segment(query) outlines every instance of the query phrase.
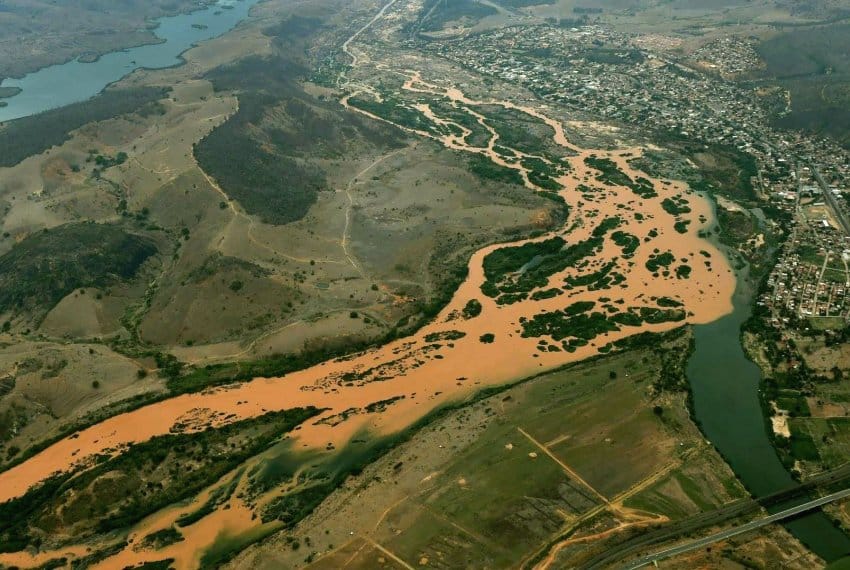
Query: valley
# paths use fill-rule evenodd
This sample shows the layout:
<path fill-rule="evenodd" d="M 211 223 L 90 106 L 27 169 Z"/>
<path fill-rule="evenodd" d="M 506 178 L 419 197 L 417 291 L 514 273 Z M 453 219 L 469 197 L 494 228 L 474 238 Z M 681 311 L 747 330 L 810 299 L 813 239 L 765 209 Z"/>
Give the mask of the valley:
<path fill-rule="evenodd" d="M 0 452 L 0 566 L 124 568 L 583 567 L 609 548 L 643 532 L 689 524 L 693 517 L 748 499 L 753 489 L 734 463 L 699 430 L 689 366 L 702 327 L 731 314 L 748 266 L 760 272 L 783 229 L 753 180 L 749 157 L 730 147 L 654 138 L 651 133 L 556 103 L 532 81 L 510 81 L 458 59 L 471 32 L 505 34 L 506 25 L 553 26 L 524 6 L 459 7 L 445 16 L 428 0 L 290 2 L 259 1 L 234 29 L 184 52 L 185 65 L 136 70 L 91 99 L 0 125 L 0 148 L 9 148 L 0 175 Z M 804 568 L 824 561 L 776 524 L 750 543 L 729 541 L 720 558 Z M 722 528 L 766 512 L 760 504 Z M 770 220 L 742 223 L 761 206 Z M 670 567 L 711 554 L 671 558 Z"/>

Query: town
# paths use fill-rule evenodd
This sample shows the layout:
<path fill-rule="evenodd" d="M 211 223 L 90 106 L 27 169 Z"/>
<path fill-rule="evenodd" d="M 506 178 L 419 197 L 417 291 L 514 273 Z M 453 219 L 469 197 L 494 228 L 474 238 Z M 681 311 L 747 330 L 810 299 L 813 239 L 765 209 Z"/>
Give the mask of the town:
<path fill-rule="evenodd" d="M 776 265 L 767 280 L 768 289 L 757 302 L 772 309 L 772 322 L 777 328 L 792 327 L 844 328 L 850 320 L 850 222 L 850 156 L 833 141 L 772 128 L 770 114 L 788 106 L 787 94 L 762 88 L 746 89 L 730 80 L 763 67 L 751 38 L 728 37 L 708 43 L 685 56 L 674 50 L 681 44 L 672 38 L 645 36 L 634 37 L 600 25 L 572 26 L 572 21 L 565 26 L 552 23 L 536 26 L 516 26 L 444 42 L 430 42 L 421 47 L 482 74 L 523 85 L 538 96 L 569 110 L 577 119 L 600 118 L 609 123 L 650 125 L 645 138 L 656 141 L 733 148 L 752 161 L 751 184 L 754 196 L 733 195 L 716 206 L 753 210 L 760 223 L 787 238 L 777 251 Z M 760 206 L 767 202 L 776 215 L 765 217 Z"/>

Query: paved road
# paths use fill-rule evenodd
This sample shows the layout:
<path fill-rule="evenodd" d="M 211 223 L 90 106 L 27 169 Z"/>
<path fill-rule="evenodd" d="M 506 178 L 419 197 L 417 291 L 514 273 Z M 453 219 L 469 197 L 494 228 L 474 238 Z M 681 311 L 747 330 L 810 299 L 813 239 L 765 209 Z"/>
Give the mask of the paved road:
<path fill-rule="evenodd" d="M 814 489 L 822 487 L 843 488 L 850 488 L 850 463 L 841 466 L 814 476 L 807 481 L 762 497 L 757 500 L 750 498 L 737 500 L 712 511 L 702 512 L 689 517 L 626 537 L 620 542 L 605 545 L 605 550 L 584 561 L 582 567 L 588 570 L 597 570 L 613 567 L 635 553 L 645 552 L 654 545 L 668 544 L 694 533 L 698 533 L 704 529 L 726 524 L 746 515 L 759 513 L 761 509 L 782 508 L 797 499 L 809 500 Z"/>
<path fill-rule="evenodd" d="M 812 163 L 811 168 L 813 173 L 823 193 L 825 201 L 833 211 L 841 227 L 846 235 L 850 236 L 850 222 L 840 208 L 836 198 L 819 172 Z"/>
<path fill-rule="evenodd" d="M 641 558 L 624 567 L 623 570 L 633 570 L 653 563 L 653 562 L 705 547 L 713 543 L 721 541 L 794 516 L 812 510 L 830 502 L 850 496 L 850 488 L 849 488 L 802 504 L 731 529 L 726 530 L 688 543 L 670 548 Z"/>

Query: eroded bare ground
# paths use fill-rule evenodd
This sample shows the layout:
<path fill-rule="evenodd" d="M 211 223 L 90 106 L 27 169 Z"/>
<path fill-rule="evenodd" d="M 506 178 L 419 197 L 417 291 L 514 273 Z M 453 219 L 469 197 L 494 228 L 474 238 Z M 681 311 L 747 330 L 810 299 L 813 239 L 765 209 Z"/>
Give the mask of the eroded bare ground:
<path fill-rule="evenodd" d="M 344 46 L 355 64 L 339 76 L 338 95 L 343 106 L 367 118 L 403 129 L 418 146 L 361 159 L 354 172 L 379 177 L 404 156 L 440 145 L 470 159 L 480 177 L 519 181 L 528 189 L 570 209 L 562 226 L 529 239 L 479 249 L 470 258 L 467 277 L 438 316 L 414 335 L 356 355 L 324 363 L 280 378 L 258 379 L 238 385 L 172 398 L 107 420 L 64 439 L 0 475 L 0 500 L 16 499 L 57 471 L 92 465 L 95 456 L 120 454 L 127 446 L 174 432 L 228 426 L 275 411 L 313 406 L 322 410 L 280 443 L 288 450 L 327 461 L 339 448 L 397 433 L 441 406 L 460 401 L 478 391 L 619 348 L 620 340 L 641 332 L 664 332 L 685 323 L 709 322 L 730 311 L 734 277 L 723 255 L 697 234 L 712 221 L 709 203 L 679 182 L 653 179 L 629 164 L 642 150 L 613 140 L 613 149 L 580 148 L 572 141 L 559 114 L 505 85 L 495 91 L 464 71 L 438 59 L 399 48 L 399 27 L 420 7 L 414 2 L 395 0 Z M 131 531 L 129 545 L 109 538 L 81 546 L 70 543 L 52 552 L 0 554 L 0 564 L 32 565 L 61 556 L 79 557 L 88 549 L 115 548 L 101 566 L 120 567 L 169 558 L 178 568 L 198 566 L 204 552 L 227 537 L 241 544 L 282 528 L 282 520 L 256 517 L 287 494 L 287 485 L 253 493 L 249 475 L 262 459 L 258 455 L 198 495 L 189 505 L 172 507 L 153 514 Z M 364 295 L 378 295 L 362 277 L 369 269 L 369 233 L 352 208 L 358 175 L 339 185 L 337 227 L 331 232 L 338 245 L 335 258 L 314 259 L 311 251 L 289 253 L 265 235 L 263 227 L 233 203 L 216 196 L 207 215 L 228 216 L 227 231 L 216 240 L 222 252 L 247 247 L 258 250 L 256 265 L 262 267 L 264 256 L 289 258 L 294 263 L 320 262 L 341 269 L 335 280 L 362 279 Z M 182 135 L 183 149 L 159 148 L 140 131 L 140 144 L 121 178 L 152 177 L 215 195 L 220 189 L 191 162 L 190 143 L 235 110 L 235 100 L 227 94 L 192 99 L 192 107 L 182 108 L 188 95 L 179 90 L 167 113 L 201 113 L 198 131 Z M 181 541 L 159 548 L 142 546 L 139 539 L 171 528 L 178 519 L 209 504 L 207 515 L 181 529 Z M 509 132 L 504 125 L 520 118 L 529 124 L 530 139 Z M 288 244 L 309 244 L 307 226 L 304 234 L 293 233 Z M 244 356 L 251 350 L 236 346 L 228 356 Z M 186 352 L 186 358 L 203 360 L 205 354 Z M 228 489 L 226 500 L 208 501 Z M 290 479 L 297 487 L 299 470 Z M 199 320 L 209 308 L 199 307 Z"/>

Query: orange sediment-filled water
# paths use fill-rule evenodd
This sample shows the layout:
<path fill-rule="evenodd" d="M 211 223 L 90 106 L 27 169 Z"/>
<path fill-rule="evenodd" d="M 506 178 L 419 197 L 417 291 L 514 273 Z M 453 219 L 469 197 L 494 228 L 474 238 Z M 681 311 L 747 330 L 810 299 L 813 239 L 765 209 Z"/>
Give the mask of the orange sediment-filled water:
<path fill-rule="evenodd" d="M 324 449 L 330 444 L 340 448 L 365 429 L 381 435 L 400 431 L 443 404 L 461 399 L 484 387 L 503 384 L 594 355 L 607 343 L 644 331 L 662 332 L 682 322 L 622 326 L 620 331 L 605 333 L 571 352 L 538 350 L 539 338 L 523 338 L 522 321 L 540 313 L 558 311 L 577 301 L 616 302 L 623 307 L 653 306 L 652 298 L 667 297 L 682 303 L 690 323 L 707 323 L 731 311 L 735 277 L 721 251 L 697 234 L 713 223 L 710 203 L 678 182 L 654 180 L 631 166 L 630 160 L 640 155 L 640 149 L 584 150 L 569 144 L 562 125 L 540 111 L 506 102 L 478 102 L 467 99 L 457 88 L 439 89 L 412 73 L 403 88 L 466 105 L 499 105 L 531 115 L 553 128 L 553 141 L 565 149 L 570 170 L 557 181 L 570 212 L 564 227 L 535 239 L 485 247 L 470 258 L 468 276 L 436 319 L 413 335 L 350 357 L 330 361 L 278 378 L 260 378 L 240 384 L 176 397 L 107 419 L 64 439 L 0 475 L 0 502 L 22 496 L 28 489 L 51 476 L 105 453 L 118 453 L 128 445 L 168 433 L 178 425 L 204 428 L 255 417 L 266 412 L 309 406 L 325 410 L 291 435 L 294 449 Z M 621 249 L 608 236 L 586 268 L 569 267 L 549 278 L 548 288 L 559 288 L 568 277 L 583 275 L 611 262 L 626 279 L 614 288 L 592 290 L 582 285 L 565 289 L 556 297 L 500 305 L 482 293 L 484 258 L 494 250 L 561 235 L 569 245 L 589 238 L 594 228 L 609 216 L 621 219 L 618 229 L 638 237 L 641 243 L 630 259 L 623 258 Z M 155 554 L 174 558 L 178 567 L 197 567 L 199 552 L 213 543 L 220 532 L 239 534 L 261 526 L 249 508 L 234 498 L 226 511 L 220 509 L 186 530 L 184 541 Z M 650 179 L 658 196 L 645 199 L 624 186 L 602 185 L 594 180 L 599 173 L 584 162 L 590 156 L 612 160 L 625 175 Z M 536 190 L 519 161 L 506 160 L 494 150 L 495 130 L 487 148 L 467 146 L 466 129 L 463 135 L 453 134 L 441 139 L 429 133 L 416 132 L 444 143 L 447 147 L 487 155 L 497 163 L 520 171 L 527 186 Z M 661 275 L 645 267 L 651 255 L 665 252 L 692 269 L 687 279 Z M 104 563 L 104 567 L 121 567 L 152 559 L 149 552 L 129 547 Z M 691 221 L 684 234 L 674 229 L 675 218 L 661 206 L 665 197 L 686 201 L 690 210 L 677 219 Z M 170 526 L 177 514 L 168 509 L 142 523 L 145 531 Z M 472 298 L 482 303 L 481 315 L 467 319 L 460 314 Z M 0 554 L 0 564 L 25 565 L 27 554 Z M 450 341 L 434 341 L 431 334 L 457 330 Z M 395 399 L 379 412 L 365 412 L 369 404 Z M 353 408 L 362 410 L 337 421 L 324 421 Z M 426 105 L 418 108 L 431 121 L 440 121 Z M 578 190 L 580 184 L 593 184 L 594 192 Z M 484 334 L 494 335 L 490 344 L 480 340 Z"/>

